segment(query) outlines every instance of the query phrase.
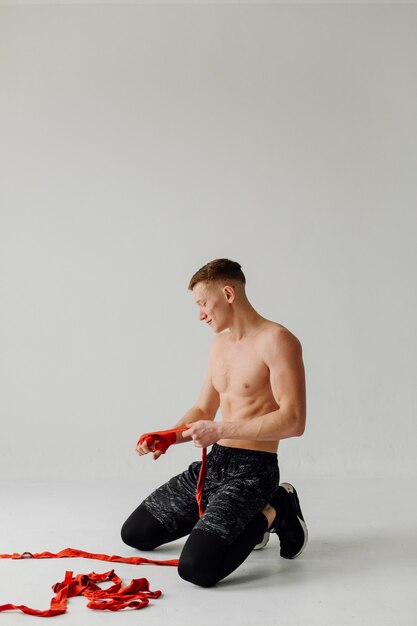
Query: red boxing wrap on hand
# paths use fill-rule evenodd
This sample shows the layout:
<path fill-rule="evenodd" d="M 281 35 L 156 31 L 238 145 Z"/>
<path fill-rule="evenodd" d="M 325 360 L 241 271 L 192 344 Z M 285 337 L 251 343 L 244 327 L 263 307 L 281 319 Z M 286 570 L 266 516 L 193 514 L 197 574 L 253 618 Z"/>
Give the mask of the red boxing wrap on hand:
<path fill-rule="evenodd" d="M 163 453 L 167 452 L 166 451 L 171 445 L 176 443 L 177 432 L 182 432 L 188 429 L 186 427 L 181 427 L 163 431 L 158 431 L 142 434 L 138 441 L 136 445 L 140 445 L 146 443 L 149 449 L 155 448 Z M 154 447 L 155 439 L 159 439 L 157 442 Z"/>
<path fill-rule="evenodd" d="M 137 445 L 140 445 L 145 442 L 150 449 L 151 449 L 156 439 L 160 440 L 155 444 L 155 450 L 159 450 L 164 453 L 172 444 L 176 442 L 176 435 L 178 432 L 182 432 L 188 429 L 188 427 L 179 427 L 164 431 L 158 431 L 143 434 L 138 440 Z M 202 460 L 197 485 L 196 499 L 198 504 L 200 518 L 204 514 L 203 498 L 203 490 L 206 477 L 207 467 L 206 468 L 207 448 L 202 448 Z"/>

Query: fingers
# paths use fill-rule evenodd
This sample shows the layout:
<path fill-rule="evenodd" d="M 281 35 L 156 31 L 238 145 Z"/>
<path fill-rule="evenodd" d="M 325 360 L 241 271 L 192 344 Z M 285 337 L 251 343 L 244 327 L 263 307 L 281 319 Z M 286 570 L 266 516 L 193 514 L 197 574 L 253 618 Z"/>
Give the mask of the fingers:
<path fill-rule="evenodd" d="M 150 447 L 149 447 L 145 441 L 141 444 L 136 446 L 136 450 L 139 455 L 145 455 L 150 453 L 153 452 L 155 453 L 160 451 L 155 451 L 155 446 L 158 441 L 159 440 L 155 439 Z M 159 457 L 159 453 L 158 455 L 157 459 Z"/>
<path fill-rule="evenodd" d="M 187 430 L 186 430 L 181 433 L 183 438 L 191 437 L 193 432 L 192 428 L 193 426 L 193 424 L 186 424 Z"/>
<path fill-rule="evenodd" d="M 144 455 L 149 453 L 150 451 L 146 443 L 142 443 L 141 445 L 137 444 L 136 449 L 137 453 L 140 455 Z"/>
<path fill-rule="evenodd" d="M 162 452 L 161 450 L 156 450 L 156 446 L 159 441 L 159 439 L 155 437 L 149 446 L 145 440 L 141 444 L 137 444 L 136 449 L 137 453 L 141 456 L 146 454 L 153 453 L 153 459 L 156 460 L 161 456 Z"/>
<path fill-rule="evenodd" d="M 185 424 L 188 428 L 188 430 L 182 432 L 183 439 L 184 438 L 190 437 L 194 443 L 195 447 L 202 448 L 203 446 L 199 443 L 200 437 L 198 433 L 200 428 L 196 427 L 198 428 L 195 427 L 201 422 L 195 422 L 191 424 Z"/>

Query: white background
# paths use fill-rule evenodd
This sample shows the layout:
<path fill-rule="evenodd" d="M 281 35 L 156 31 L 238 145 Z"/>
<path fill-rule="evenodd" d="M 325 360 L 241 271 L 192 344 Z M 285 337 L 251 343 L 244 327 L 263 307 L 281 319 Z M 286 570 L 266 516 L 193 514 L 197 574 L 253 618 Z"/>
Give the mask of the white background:
<path fill-rule="evenodd" d="M 0 10 L 1 166 L 0 227 L 1 481 L 7 484 L 110 482 L 133 484 L 147 478 L 158 483 L 201 455 L 192 445 L 179 446 L 156 463 L 133 452 L 140 433 L 170 427 L 194 404 L 203 381 L 212 331 L 202 324 L 187 284 L 194 271 L 217 256 L 241 262 L 250 301 L 261 314 L 287 326 L 302 341 L 307 382 L 308 420 L 304 437 L 283 441 L 279 452 L 282 477 L 381 476 L 416 473 L 416 321 L 417 7 L 412 5 L 116 6 L 1 6 Z"/>
<path fill-rule="evenodd" d="M 58 551 L 68 546 L 93 552 L 139 556 L 119 538 L 122 523 L 148 492 L 201 455 L 191 444 L 173 447 L 156 462 L 133 451 L 140 433 L 172 426 L 195 402 L 205 375 L 212 331 L 201 322 L 188 282 L 194 272 L 213 258 L 227 257 L 243 264 L 249 298 L 259 313 L 288 327 L 302 341 L 307 383 L 308 426 L 303 437 L 282 441 L 279 450 L 281 477 L 296 485 L 309 532 L 308 547 L 296 561 L 281 560 L 276 536 L 213 589 L 201 589 L 180 579 L 174 568 L 114 565 L 126 585 L 132 577 L 146 576 L 164 595 L 143 612 L 118 615 L 86 610 L 85 599 L 70 599 L 67 624 L 128 623 L 186 625 L 278 623 L 288 626 L 416 626 L 416 378 L 417 34 L 417 6 L 410 4 L 174 4 L 26 3 L 0 0 L 0 221 L 0 553 Z M 52 583 L 63 580 L 67 568 L 75 573 L 108 570 L 111 565 L 82 559 L 0 560 L 0 600 L 42 609 L 49 607 Z M 158 548 L 152 558 L 177 558 L 185 538 Z M 27 623 L 28 616 L 7 612 L 0 615 L 5 626 Z"/>

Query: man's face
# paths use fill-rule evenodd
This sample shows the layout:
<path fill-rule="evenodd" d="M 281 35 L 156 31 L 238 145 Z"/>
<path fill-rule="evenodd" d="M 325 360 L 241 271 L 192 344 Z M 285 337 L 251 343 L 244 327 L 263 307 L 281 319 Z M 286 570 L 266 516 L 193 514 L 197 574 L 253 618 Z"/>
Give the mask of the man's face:
<path fill-rule="evenodd" d="M 201 282 L 194 285 L 193 292 L 195 301 L 199 308 L 199 319 L 203 321 L 211 327 L 214 332 L 218 333 L 228 328 L 228 321 L 229 307 L 221 287 L 217 284 L 207 285 Z"/>

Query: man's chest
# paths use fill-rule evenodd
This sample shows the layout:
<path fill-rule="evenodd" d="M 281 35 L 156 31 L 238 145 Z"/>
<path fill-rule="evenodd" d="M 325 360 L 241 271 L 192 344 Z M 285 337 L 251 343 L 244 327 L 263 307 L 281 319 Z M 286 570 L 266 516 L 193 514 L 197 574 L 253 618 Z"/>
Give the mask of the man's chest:
<path fill-rule="evenodd" d="M 233 350 L 226 350 L 221 353 L 214 354 L 211 359 L 211 368 L 212 384 L 219 393 L 231 392 L 237 395 L 251 395 L 262 389 L 269 384 L 269 370 L 258 351 L 256 350 L 243 350 L 235 349 Z"/>

